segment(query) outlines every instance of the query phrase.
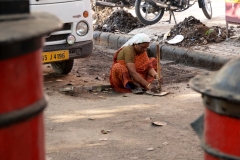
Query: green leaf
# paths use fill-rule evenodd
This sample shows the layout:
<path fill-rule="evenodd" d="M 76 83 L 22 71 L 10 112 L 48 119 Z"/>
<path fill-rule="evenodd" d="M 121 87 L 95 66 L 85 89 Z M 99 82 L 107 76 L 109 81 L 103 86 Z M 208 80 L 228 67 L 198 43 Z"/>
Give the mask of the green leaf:
<path fill-rule="evenodd" d="M 210 30 L 206 31 L 205 35 L 207 35 L 211 34 L 214 30 L 215 29 L 208 29 Z"/>

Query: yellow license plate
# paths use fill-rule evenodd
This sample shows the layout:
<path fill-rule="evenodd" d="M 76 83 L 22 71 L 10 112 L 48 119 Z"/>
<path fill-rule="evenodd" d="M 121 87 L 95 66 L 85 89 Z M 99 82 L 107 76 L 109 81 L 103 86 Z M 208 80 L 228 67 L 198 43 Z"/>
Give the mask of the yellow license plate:
<path fill-rule="evenodd" d="M 42 61 L 43 63 L 50 62 L 65 60 L 69 59 L 69 50 L 59 50 L 59 51 L 43 52 L 42 55 Z"/>
<path fill-rule="evenodd" d="M 225 2 L 240 3 L 240 0 L 225 0 Z"/>

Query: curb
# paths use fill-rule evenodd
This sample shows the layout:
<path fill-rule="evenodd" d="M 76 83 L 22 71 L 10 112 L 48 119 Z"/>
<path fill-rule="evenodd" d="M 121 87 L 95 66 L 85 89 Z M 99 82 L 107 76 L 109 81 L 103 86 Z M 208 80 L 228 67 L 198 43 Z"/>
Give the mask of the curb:
<path fill-rule="evenodd" d="M 88 91 L 95 90 L 99 92 L 101 92 L 103 90 L 112 88 L 112 86 L 110 85 L 100 85 L 96 86 L 71 86 L 65 87 L 58 89 L 58 91 L 63 92 L 73 91 L 76 92 L 81 93 L 83 91 Z"/>
<path fill-rule="evenodd" d="M 221 68 L 224 64 L 230 60 L 230 58 L 226 58 L 219 56 L 209 54 L 188 49 L 187 49 L 174 46 L 161 45 L 160 43 L 161 53 L 161 59 L 174 61 L 178 63 L 182 63 L 188 65 L 196 67 L 200 67 L 211 70 L 217 70 Z M 111 49 L 118 49 L 126 42 L 132 37 L 130 36 L 122 35 L 118 35 L 113 33 L 97 31 L 93 31 L 93 36 L 94 44 L 104 46 Z M 148 55 L 152 57 L 156 57 L 156 47 L 157 43 L 155 42 L 151 42 L 149 48 Z"/>

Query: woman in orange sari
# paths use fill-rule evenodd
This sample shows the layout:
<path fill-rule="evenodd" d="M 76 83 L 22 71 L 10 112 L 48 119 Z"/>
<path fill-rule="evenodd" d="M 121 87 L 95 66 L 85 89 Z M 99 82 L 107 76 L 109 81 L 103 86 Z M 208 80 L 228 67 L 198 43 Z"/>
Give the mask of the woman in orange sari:
<path fill-rule="evenodd" d="M 156 92 L 156 86 L 150 83 L 155 79 L 157 79 L 160 81 L 156 72 L 157 62 L 155 58 L 149 58 L 146 51 L 149 46 L 151 39 L 145 33 L 141 33 L 134 36 L 125 43 L 115 54 L 113 60 L 113 64 L 111 68 L 109 80 L 114 90 L 118 92 L 123 92 L 143 93 L 143 89 L 152 91 Z"/>

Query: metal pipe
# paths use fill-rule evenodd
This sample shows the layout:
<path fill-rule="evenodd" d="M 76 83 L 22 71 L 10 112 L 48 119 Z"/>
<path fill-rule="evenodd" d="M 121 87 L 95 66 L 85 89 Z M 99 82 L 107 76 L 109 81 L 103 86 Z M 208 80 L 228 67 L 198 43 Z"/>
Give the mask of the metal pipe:
<path fill-rule="evenodd" d="M 168 4 L 156 2 L 152 0 L 148 0 L 149 4 L 151 4 L 151 5 L 160 7 L 165 8 L 169 8 L 171 10 L 176 10 L 179 8 L 177 7 L 168 5 Z"/>
<path fill-rule="evenodd" d="M 170 10 L 177 10 L 178 8 L 174 6 L 168 6 L 167 4 L 157 3 L 155 4 L 160 7 L 167 8 L 169 7 Z"/>
<path fill-rule="evenodd" d="M 151 5 L 160 7 L 165 8 L 169 8 L 171 10 L 176 10 L 179 8 L 177 7 L 168 5 L 168 4 L 156 2 L 152 0 L 148 0 L 149 4 L 151 4 Z M 127 5 L 124 5 L 120 4 L 120 5 L 110 2 L 100 1 L 96 1 L 96 6 L 113 7 L 123 7 Z"/>

